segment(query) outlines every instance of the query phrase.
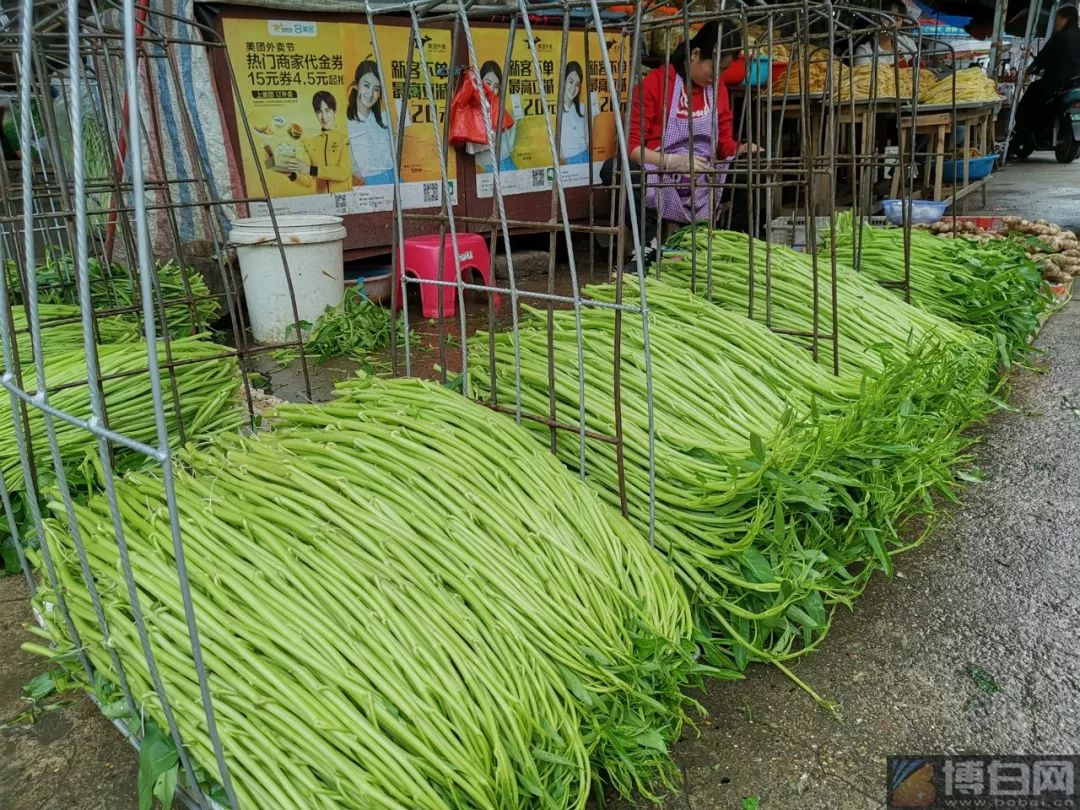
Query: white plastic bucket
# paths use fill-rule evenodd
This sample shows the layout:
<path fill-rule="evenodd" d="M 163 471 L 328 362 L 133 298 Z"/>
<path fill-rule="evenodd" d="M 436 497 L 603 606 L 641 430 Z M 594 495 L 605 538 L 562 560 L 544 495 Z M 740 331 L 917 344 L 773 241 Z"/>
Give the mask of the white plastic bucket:
<path fill-rule="evenodd" d="M 343 254 L 342 242 L 347 233 L 340 217 L 316 215 L 286 215 L 276 217 L 278 229 L 276 234 L 270 217 L 239 219 L 232 224 L 229 241 L 236 249 L 253 337 L 259 344 L 280 342 L 290 338 L 289 329 L 294 324 L 294 314 L 282 256 L 284 251 L 296 301 L 296 313 L 301 321 L 314 322 L 328 306 L 338 305 L 344 293 Z M 277 244 L 279 233 L 282 247 Z"/>

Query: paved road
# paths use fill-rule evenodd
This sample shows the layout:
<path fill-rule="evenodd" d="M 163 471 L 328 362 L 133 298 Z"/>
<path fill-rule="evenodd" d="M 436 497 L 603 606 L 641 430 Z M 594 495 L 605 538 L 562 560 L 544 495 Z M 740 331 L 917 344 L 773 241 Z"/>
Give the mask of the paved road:
<path fill-rule="evenodd" d="M 1043 218 L 1080 233 L 1080 161 L 1069 166 L 1058 165 L 1052 155 L 1040 153 L 1028 161 L 1010 164 L 1004 171 L 994 176 L 989 187 L 987 205 L 979 211 L 979 194 L 967 200 L 971 213 L 987 213 L 997 215 L 1018 215 L 1033 219 Z"/>

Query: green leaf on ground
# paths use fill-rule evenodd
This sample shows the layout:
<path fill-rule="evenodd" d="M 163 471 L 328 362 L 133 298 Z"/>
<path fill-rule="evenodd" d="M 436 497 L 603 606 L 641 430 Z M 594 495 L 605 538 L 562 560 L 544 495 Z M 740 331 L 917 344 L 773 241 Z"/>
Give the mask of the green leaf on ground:
<path fill-rule="evenodd" d="M 23 686 L 23 693 L 29 699 L 36 702 L 41 700 L 57 691 L 57 685 L 51 672 L 43 672 L 36 676 Z"/>
<path fill-rule="evenodd" d="M 139 810 L 152 810 L 154 798 L 160 798 L 175 792 L 177 767 L 179 760 L 178 753 L 172 740 L 155 724 L 148 723 L 141 745 L 139 761 L 138 786 Z M 169 803 L 162 806 L 166 808 L 171 806 L 171 797 Z"/>
<path fill-rule="evenodd" d="M 968 483 L 984 483 L 986 479 L 985 475 L 981 469 L 977 467 L 973 467 L 968 470 L 961 470 L 957 472 L 957 478 Z"/>
<path fill-rule="evenodd" d="M 979 689 L 988 694 L 996 693 L 1000 691 L 1000 687 L 992 675 L 978 665 L 972 664 L 967 664 L 966 671 L 968 675 Z"/>

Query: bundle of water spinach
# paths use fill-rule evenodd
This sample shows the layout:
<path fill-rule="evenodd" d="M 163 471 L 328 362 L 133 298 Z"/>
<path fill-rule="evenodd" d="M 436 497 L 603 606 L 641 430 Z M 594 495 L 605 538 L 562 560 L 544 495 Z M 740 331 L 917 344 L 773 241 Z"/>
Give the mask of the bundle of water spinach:
<path fill-rule="evenodd" d="M 182 457 L 175 483 L 191 587 L 219 730 L 240 806 L 256 808 L 583 808 L 597 773 L 626 793 L 671 781 L 676 773 L 666 748 L 680 733 L 688 703 L 681 688 L 698 674 L 689 606 L 670 569 L 641 536 L 511 420 L 436 386 L 413 380 L 359 380 L 346 384 L 326 406 L 283 406 L 268 418 L 274 429 L 249 438 L 228 434 Z M 136 473 L 117 486 L 127 542 L 152 646 L 187 749 L 200 773 L 215 773 L 178 587 L 161 480 Z M 111 648 L 117 651 L 138 706 L 161 722 L 121 572 L 108 502 L 95 498 L 76 512 L 96 585 L 104 593 Z M 83 647 L 97 668 L 117 680 L 65 527 L 56 520 L 47 532 Z M 54 613 L 49 615 L 60 655 L 71 643 Z"/>
<path fill-rule="evenodd" d="M 924 310 L 970 328 L 995 341 L 1003 365 L 1024 358 L 1030 350 L 1029 342 L 1038 329 L 1041 315 L 1053 304 L 1053 296 L 1043 283 L 1041 271 L 1021 245 L 1009 240 L 982 243 L 962 238 L 942 239 L 926 231 L 912 230 L 907 248 L 904 229 L 889 229 L 860 225 L 858 233 L 850 213 L 839 219 L 833 250 L 838 260 L 857 267 L 862 274 L 875 281 L 895 284 L 904 280 L 906 257 L 910 272 L 910 301 Z"/>
<path fill-rule="evenodd" d="M 709 643 L 710 661 L 734 675 L 754 659 L 779 664 L 816 646 L 828 629 L 830 610 L 857 597 L 874 570 L 889 569 L 891 555 L 908 546 L 899 533 L 905 516 L 931 507 L 931 492 L 951 490 L 951 467 L 967 444 L 955 430 L 985 412 L 987 361 L 958 368 L 955 354 L 941 350 L 933 335 L 904 351 L 905 361 L 869 375 L 833 375 L 804 352 L 755 322 L 663 283 L 649 281 L 652 415 L 655 428 L 655 476 L 649 472 L 649 418 L 644 336 L 638 316 L 623 315 L 621 338 L 622 423 L 628 515 L 644 535 L 650 530 L 649 491 L 655 491 L 655 539 L 689 593 Z M 547 416 L 552 398 L 559 421 L 572 424 L 580 420 L 582 384 L 586 429 L 614 433 L 615 316 L 612 310 L 585 306 L 578 315 L 568 311 L 551 313 L 554 391 L 549 384 L 547 316 L 526 320 L 516 340 L 511 334 L 495 335 L 492 367 L 489 335 L 476 335 L 470 346 L 469 395 L 508 404 L 520 393 L 523 411 Z M 620 503 L 618 458 L 612 444 L 588 440 L 582 452 L 577 433 L 559 430 L 555 438 L 559 458 L 576 470 L 584 453 L 586 479 L 613 505 Z M 614 301 L 613 287 L 594 287 L 587 294 L 601 301 Z M 581 322 L 583 376 L 578 373 L 577 317 Z M 549 444 L 549 429 L 533 421 L 533 433 Z"/>
<path fill-rule="evenodd" d="M 821 359 L 831 359 L 833 343 L 828 336 L 836 334 L 841 371 L 854 374 L 882 372 L 888 363 L 906 363 L 915 351 L 933 337 L 941 351 L 955 356 L 959 375 L 983 368 L 982 355 L 997 354 L 992 340 L 905 302 L 873 280 L 839 263 L 836 269 L 836 299 L 831 295 L 831 263 L 824 257 L 815 258 L 784 247 L 770 246 L 741 234 L 691 226 L 671 236 L 657 269 L 661 280 L 689 289 L 710 301 L 773 328 L 790 333 L 810 334 L 817 329 Z M 832 312 L 834 303 L 838 313 L 834 329 Z M 807 346 L 806 337 L 792 338 Z"/>

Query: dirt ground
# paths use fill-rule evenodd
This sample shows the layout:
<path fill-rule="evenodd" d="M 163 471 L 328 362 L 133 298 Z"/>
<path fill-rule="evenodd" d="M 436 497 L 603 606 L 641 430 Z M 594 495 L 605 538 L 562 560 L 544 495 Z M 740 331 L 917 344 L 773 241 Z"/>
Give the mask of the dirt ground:
<path fill-rule="evenodd" d="M 42 659 L 19 648 L 31 638 L 24 627 L 32 620 L 26 583 L 21 577 L 0 578 L 0 808 L 7 810 L 127 810 L 137 808 L 137 754 L 117 729 L 102 716 L 96 706 L 85 696 L 70 696 L 59 710 L 44 713 L 31 725 L 18 718 L 31 706 L 22 693 L 23 685 L 46 668 Z"/>

